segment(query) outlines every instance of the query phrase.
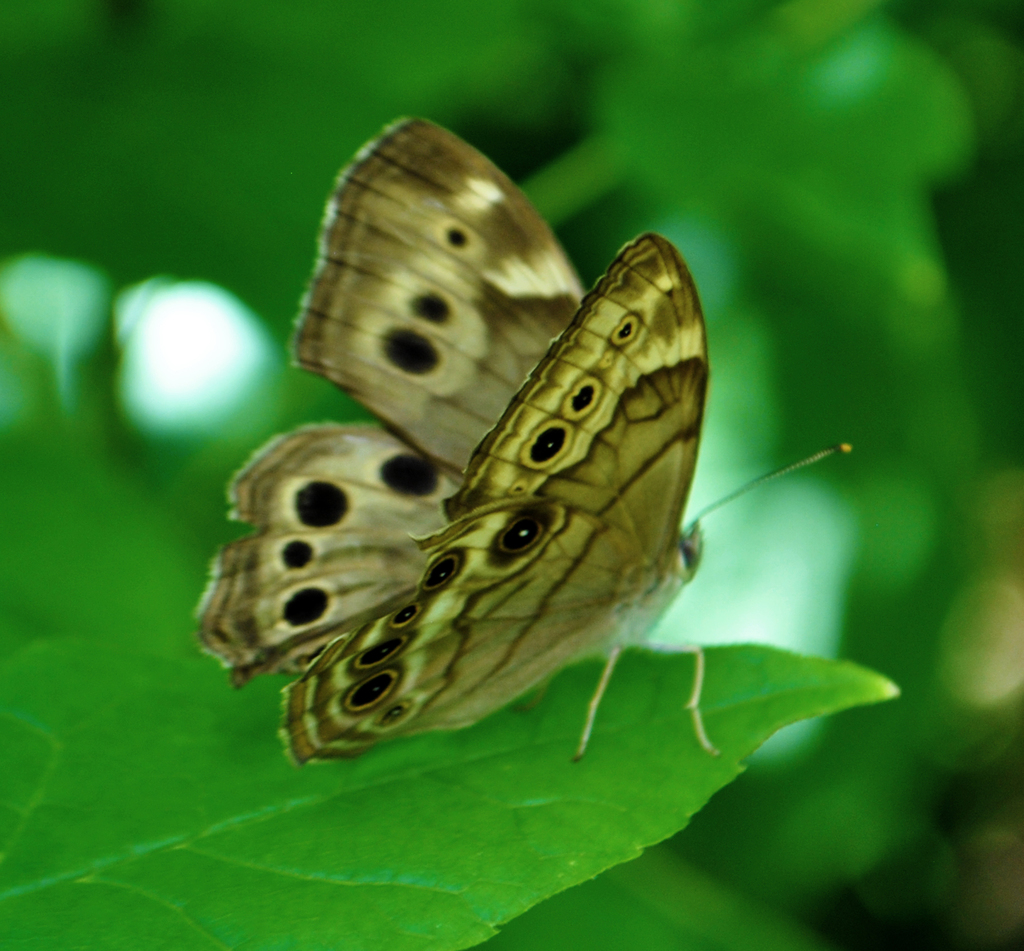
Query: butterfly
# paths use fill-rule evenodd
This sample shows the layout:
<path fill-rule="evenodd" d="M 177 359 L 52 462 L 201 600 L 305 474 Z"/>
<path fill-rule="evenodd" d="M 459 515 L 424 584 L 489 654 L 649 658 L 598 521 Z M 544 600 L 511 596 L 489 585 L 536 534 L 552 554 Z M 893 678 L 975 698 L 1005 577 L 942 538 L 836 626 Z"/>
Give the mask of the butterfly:
<path fill-rule="evenodd" d="M 200 609 L 202 646 L 229 667 L 236 686 L 263 672 L 300 673 L 285 692 L 283 741 L 295 762 L 358 755 L 383 738 L 472 725 L 583 656 L 605 656 L 605 670 L 589 708 L 577 758 L 586 746 L 601 697 L 624 646 L 644 643 L 649 628 L 697 569 L 700 528 L 679 529 L 695 467 L 708 383 L 706 331 L 695 284 L 678 250 L 662 236 L 646 233 L 625 246 L 587 295 L 554 235 L 520 190 L 490 161 L 456 136 L 423 119 L 396 122 L 361 150 L 341 175 L 326 210 L 315 269 L 293 341 L 300 365 L 329 379 L 369 408 L 385 425 L 307 426 L 269 442 L 239 473 L 231 489 L 235 516 L 258 530 L 222 549 Z M 700 743 L 713 753 L 698 712 L 704 656 L 694 647 L 698 666 L 689 707 Z"/>

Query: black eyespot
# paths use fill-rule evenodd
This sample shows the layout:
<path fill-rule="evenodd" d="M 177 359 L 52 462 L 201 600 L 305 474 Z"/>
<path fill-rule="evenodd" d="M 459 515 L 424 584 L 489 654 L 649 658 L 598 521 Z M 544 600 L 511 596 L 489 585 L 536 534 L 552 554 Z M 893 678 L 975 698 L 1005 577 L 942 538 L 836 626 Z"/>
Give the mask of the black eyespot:
<path fill-rule="evenodd" d="M 458 569 L 458 559 L 452 555 L 447 555 L 436 563 L 430 570 L 423 584 L 425 588 L 435 588 L 446 582 L 455 575 Z"/>
<path fill-rule="evenodd" d="M 295 506 L 298 517 L 303 524 L 313 527 L 325 527 L 338 523 L 346 513 L 348 506 L 346 495 L 341 489 L 330 483 L 317 481 L 308 483 L 296 493 Z"/>
<path fill-rule="evenodd" d="M 438 482 L 437 470 L 431 462 L 421 457 L 409 454 L 401 454 L 388 459 L 381 467 L 380 473 L 381 479 L 388 487 L 398 492 L 409 495 L 424 496 L 431 494 L 436 490 Z"/>
<path fill-rule="evenodd" d="M 457 247 L 463 247 L 467 242 L 467 237 L 465 233 L 459 229 L 455 228 L 450 228 L 447 233 L 447 238 L 450 244 Z"/>
<path fill-rule="evenodd" d="M 282 560 L 287 568 L 295 569 L 303 567 L 309 563 L 313 556 L 313 549 L 307 542 L 296 540 L 287 544 L 282 551 Z"/>
<path fill-rule="evenodd" d="M 397 637 L 369 648 L 356 658 L 355 666 L 361 668 L 374 666 L 393 654 L 405 643 L 405 638 Z"/>
<path fill-rule="evenodd" d="M 450 315 L 450 309 L 448 303 L 436 293 L 428 293 L 413 299 L 411 303 L 413 312 L 418 316 L 435 323 L 444 323 Z"/>
<path fill-rule="evenodd" d="M 505 532 L 502 536 L 500 542 L 501 547 L 510 551 L 520 551 L 530 546 L 537 538 L 541 531 L 541 526 L 534 518 L 524 517 L 514 522 Z"/>
<path fill-rule="evenodd" d="M 419 612 L 419 605 L 415 604 L 411 604 L 398 611 L 393 617 L 391 621 L 391 627 L 397 627 L 403 626 L 413 619 Z"/>
<path fill-rule="evenodd" d="M 578 393 L 573 396 L 571 403 L 572 407 L 576 412 L 580 412 L 591 403 L 594 395 L 594 390 L 593 386 L 588 384 L 581 388 Z"/>
<path fill-rule="evenodd" d="M 390 709 L 380 717 L 380 724 L 385 725 L 393 723 L 400 719 L 407 711 L 410 707 L 410 704 L 398 704 Z"/>
<path fill-rule="evenodd" d="M 397 672 L 388 670 L 377 674 L 353 688 L 345 698 L 345 707 L 349 710 L 355 712 L 366 708 L 378 702 L 388 693 L 398 679 Z"/>
<path fill-rule="evenodd" d="M 550 427 L 542 432 L 535 441 L 530 450 L 530 457 L 535 462 L 544 462 L 554 457 L 561 449 L 565 441 L 566 432 L 564 428 L 558 427 Z"/>
<path fill-rule="evenodd" d="M 283 611 L 284 617 L 292 626 L 298 626 L 310 623 L 321 617 L 324 613 L 328 603 L 328 596 L 324 591 L 318 588 L 305 588 L 292 595 L 285 605 Z"/>
<path fill-rule="evenodd" d="M 632 321 L 628 321 L 621 326 L 616 335 L 618 339 L 623 340 L 627 339 L 632 334 L 634 325 Z"/>
<path fill-rule="evenodd" d="M 405 372 L 412 374 L 424 374 L 435 368 L 439 361 L 439 355 L 431 342 L 420 334 L 407 330 L 392 330 L 384 340 L 385 356 L 394 365 Z"/>

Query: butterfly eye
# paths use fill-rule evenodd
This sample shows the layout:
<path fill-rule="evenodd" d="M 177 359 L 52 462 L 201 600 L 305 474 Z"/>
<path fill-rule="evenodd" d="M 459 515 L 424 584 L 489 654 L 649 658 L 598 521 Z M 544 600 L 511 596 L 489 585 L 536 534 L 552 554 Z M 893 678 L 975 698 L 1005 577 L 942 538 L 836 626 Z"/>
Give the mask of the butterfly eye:
<path fill-rule="evenodd" d="M 424 589 L 432 589 L 438 587 L 448 581 L 457 573 L 459 566 L 459 559 L 450 553 L 435 563 L 428 573 L 423 583 Z"/>
<path fill-rule="evenodd" d="M 306 588 L 300 590 L 291 596 L 284 606 L 283 613 L 285 620 L 293 626 L 299 626 L 311 623 L 317 620 L 325 613 L 328 603 L 328 595 L 322 590 L 318 588 Z"/>
<path fill-rule="evenodd" d="M 530 449 L 530 458 L 535 462 L 545 462 L 553 458 L 562 448 L 565 442 L 566 432 L 564 428 L 555 426 L 544 430 L 536 439 Z"/>
<path fill-rule="evenodd" d="M 292 569 L 302 568 L 310 562 L 313 556 L 313 549 L 308 543 L 298 540 L 294 540 L 286 545 L 281 553 L 282 560 L 286 567 Z"/>
<path fill-rule="evenodd" d="M 391 693 L 399 678 L 398 672 L 394 670 L 387 670 L 373 676 L 352 688 L 345 697 L 344 702 L 345 709 L 353 713 L 359 713 L 375 705 Z"/>
<path fill-rule="evenodd" d="M 436 489 L 438 482 L 437 470 L 428 460 L 409 454 L 400 454 L 389 459 L 381 466 L 380 475 L 382 482 L 390 488 L 403 494 L 421 496 L 431 495 Z"/>
<path fill-rule="evenodd" d="M 391 627 L 400 627 L 404 626 L 417 616 L 420 610 L 419 605 L 412 604 L 405 607 L 396 613 L 391 620 Z"/>
<path fill-rule="evenodd" d="M 428 339 L 413 331 L 401 329 L 395 329 L 384 339 L 384 354 L 394 366 L 407 373 L 417 375 L 428 373 L 436 367 L 439 361 L 439 356 L 436 349 Z"/>
<path fill-rule="evenodd" d="M 411 303 L 412 310 L 414 314 L 431 322 L 440 324 L 446 322 L 450 314 L 450 308 L 447 302 L 436 293 L 427 293 L 413 299 Z"/>
<path fill-rule="evenodd" d="M 348 508 L 348 501 L 344 492 L 334 484 L 320 481 L 314 481 L 307 484 L 295 494 L 295 508 L 299 519 L 303 524 L 313 527 L 325 527 L 336 524 L 342 519 Z"/>
<path fill-rule="evenodd" d="M 365 668 L 374 666 L 397 652 L 405 644 L 406 638 L 402 637 L 397 637 L 373 646 L 359 654 L 354 663 L 355 668 Z"/>
<path fill-rule="evenodd" d="M 702 537 L 698 526 L 694 526 L 690 531 L 682 535 L 679 542 L 679 546 L 685 569 L 691 572 L 695 570 L 700 560 L 702 548 Z"/>
<path fill-rule="evenodd" d="M 504 551 L 520 552 L 531 546 L 541 534 L 541 526 L 534 518 L 524 517 L 515 521 L 503 534 L 500 539 L 500 546 Z"/>

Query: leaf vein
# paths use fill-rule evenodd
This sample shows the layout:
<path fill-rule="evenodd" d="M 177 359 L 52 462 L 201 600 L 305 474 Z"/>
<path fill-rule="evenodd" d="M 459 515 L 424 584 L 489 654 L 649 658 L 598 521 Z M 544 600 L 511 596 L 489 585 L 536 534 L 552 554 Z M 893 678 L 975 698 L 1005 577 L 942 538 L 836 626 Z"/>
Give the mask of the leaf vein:
<path fill-rule="evenodd" d="M 133 894 L 141 896 L 171 911 L 181 918 L 188 926 L 210 940 L 215 947 L 231 951 L 233 947 L 215 936 L 194 918 L 179 904 L 131 883 L 120 882 L 108 879 L 95 877 L 90 877 L 78 880 L 83 884 L 100 884 L 121 889 Z"/>

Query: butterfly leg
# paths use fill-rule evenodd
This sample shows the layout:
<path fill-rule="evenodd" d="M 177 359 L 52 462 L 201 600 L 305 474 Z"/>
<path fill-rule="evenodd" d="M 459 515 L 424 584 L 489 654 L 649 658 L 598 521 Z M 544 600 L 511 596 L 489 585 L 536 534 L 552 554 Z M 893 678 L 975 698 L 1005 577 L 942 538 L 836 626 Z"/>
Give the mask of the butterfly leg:
<path fill-rule="evenodd" d="M 583 729 L 578 747 L 571 761 L 578 762 L 585 753 L 596 717 L 597 711 L 622 650 L 622 645 L 617 645 L 612 648 L 596 689 L 589 703 L 586 721 Z"/>
<path fill-rule="evenodd" d="M 695 658 L 695 668 L 693 684 L 690 695 L 684 708 L 690 712 L 695 734 L 702 748 L 708 753 L 716 757 L 720 755 L 720 751 L 713 745 L 708 737 L 704 726 L 699 704 L 702 691 L 705 669 L 705 656 L 701 645 L 680 645 L 646 644 L 647 648 L 664 653 L 692 653 Z"/>

